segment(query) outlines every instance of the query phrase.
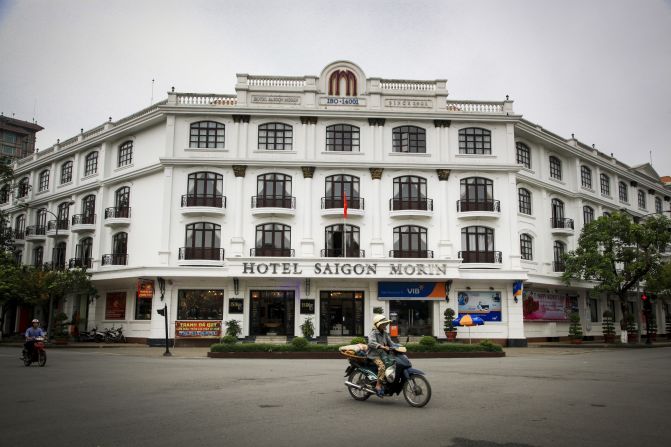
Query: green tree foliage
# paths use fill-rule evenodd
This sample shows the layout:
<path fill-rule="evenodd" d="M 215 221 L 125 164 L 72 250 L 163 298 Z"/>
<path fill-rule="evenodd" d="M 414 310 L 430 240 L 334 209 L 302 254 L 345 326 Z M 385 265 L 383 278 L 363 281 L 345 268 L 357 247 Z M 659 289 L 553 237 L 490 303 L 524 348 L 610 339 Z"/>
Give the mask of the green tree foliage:
<path fill-rule="evenodd" d="M 639 223 L 634 222 L 629 215 L 617 212 L 607 216 L 603 216 L 584 227 L 580 236 L 577 249 L 565 255 L 566 268 L 562 278 L 569 286 L 572 280 L 585 280 L 597 282 L 594 291 L 607 293 L 619 297 L 622 311 L 625 317 L 628 311 L 626 304 L 628 292 L 635 291 L 639 283 L 650 277 L 658 275 L 664 265 L 661 254 L 671 239 L 671 220 L 662 215 L 651 215 Z"/>
<path fill-rule="evenodd" d="M 5 253 L 14 253 L 14 239 L 11 230 L 11 223 L 9 220 L 9 216 L 2 210 L 0 210 L 0 252 Z M 7 186 L 12 190 L 13 176 L 13 170 L 11 166 L 0 161 L 0 188 Z M 8 260 L 13 260 L 13 258 L 7 258 L 9 259 L 1 258 L 0 263 L 3 263 Z"/>
<path fill-rule="evenodd" d="M 671 262 L 665 262 L 661 268 L 657 272 L 650 274 L 646 277 L 646 289 L 660 297 L 665 298 L 671 298 Z"/>

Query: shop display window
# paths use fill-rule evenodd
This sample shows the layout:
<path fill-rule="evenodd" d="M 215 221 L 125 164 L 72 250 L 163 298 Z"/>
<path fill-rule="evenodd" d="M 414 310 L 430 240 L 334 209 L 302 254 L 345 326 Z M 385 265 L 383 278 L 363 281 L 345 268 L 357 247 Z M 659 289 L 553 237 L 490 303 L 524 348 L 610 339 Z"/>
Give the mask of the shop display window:
<path fill-rule="evenodd" d="M 177 320 L 223 320 L 223 290 L 200 290 L 180 289 L 178 292 L 178 301 Z M 229 308 L 231 303 L 229 301 Z"/>

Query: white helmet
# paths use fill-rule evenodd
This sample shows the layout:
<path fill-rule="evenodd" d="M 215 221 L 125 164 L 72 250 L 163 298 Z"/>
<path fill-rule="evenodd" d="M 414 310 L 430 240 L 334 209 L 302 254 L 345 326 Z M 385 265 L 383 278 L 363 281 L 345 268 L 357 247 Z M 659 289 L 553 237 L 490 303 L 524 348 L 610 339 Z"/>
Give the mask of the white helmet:
<path fill-rule="evenodd" d="M 373 324 L 376 329 L 379 329 L 379 325 L 387 324 L 391 322 L 391 320 L 387 319 L 386 316 L 385 316 L 381 314 L 377 314 L 373 319 Z"/>
<path fill-rule="evenodd" d="M 38 323 L 39 325 L 39 320 L 38 319 L 34 319 L 33 318 L 32 323 Z"/>

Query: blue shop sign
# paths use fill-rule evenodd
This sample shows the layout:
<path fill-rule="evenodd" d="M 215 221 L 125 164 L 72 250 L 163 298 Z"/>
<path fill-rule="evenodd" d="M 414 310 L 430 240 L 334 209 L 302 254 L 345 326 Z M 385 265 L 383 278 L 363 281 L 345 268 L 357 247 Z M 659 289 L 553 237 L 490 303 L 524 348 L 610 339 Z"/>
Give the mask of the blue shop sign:
<path fill-rule="evenodd" d="M 378 282 L 378 298 L 381 300 L 445 300 L 445 282 Z"/>

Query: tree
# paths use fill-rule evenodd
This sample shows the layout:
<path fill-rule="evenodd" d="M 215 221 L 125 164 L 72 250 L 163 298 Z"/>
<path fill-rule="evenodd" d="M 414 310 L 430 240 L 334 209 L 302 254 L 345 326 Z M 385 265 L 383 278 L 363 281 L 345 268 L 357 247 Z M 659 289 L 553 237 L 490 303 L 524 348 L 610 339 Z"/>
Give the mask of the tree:
<path fill-rule="evenodd" d="M 633 221 L 629 215 L 618 212 L 594 220 L 584 227 L 580 236 L 577 249 L 565 255 L 565 271 L 562 278 L 569 286 L 572 280 L 584 280 L 598 282 L 594 288 L 595 292 L 606 292 L 619 298 L 623 316 L 625 321 L 628 313 L 627 298 L 629 291 L 637 291 L 639 283 L 659 273 L 664 265 L 661 254 L 671 239 L 671 220 L 662 215 L 651 215 L 639 223 Z"/>
<path fill-rule="evenodd" d="M 659 270 L 653 274 L 646 275 L 646 290 L 648 290 L 661 298 L 671 298 L 671 262 L 665 262 Z"/>

